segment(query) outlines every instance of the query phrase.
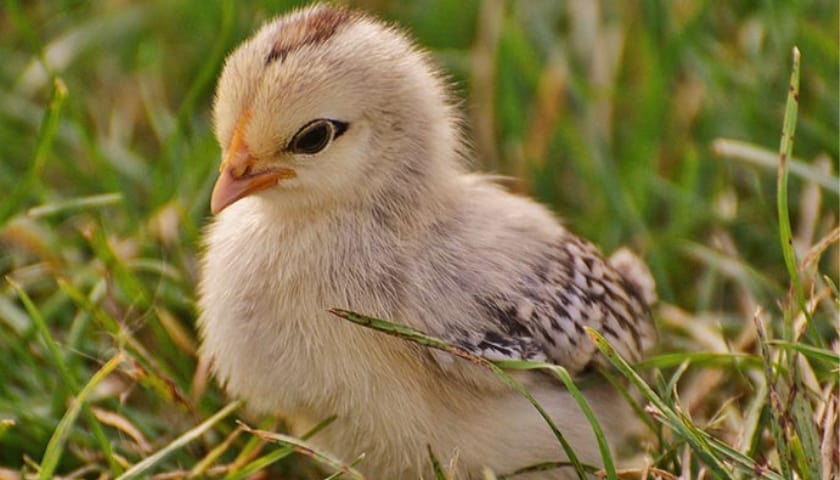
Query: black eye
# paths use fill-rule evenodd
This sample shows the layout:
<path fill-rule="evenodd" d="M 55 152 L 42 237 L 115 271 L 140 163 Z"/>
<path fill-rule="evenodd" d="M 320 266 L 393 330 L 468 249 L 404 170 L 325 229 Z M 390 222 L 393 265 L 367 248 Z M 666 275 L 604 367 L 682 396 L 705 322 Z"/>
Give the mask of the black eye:
<path fill-rule="evenodd" d="M 339 136 L 348 128 L 346 123 L 323 119 L 317 119 L 307 124 L 298 131 L 293 138 L 287 148 L 293 153 L 308 154 L 314 154 L 321 151 L 335 138 Z"/>

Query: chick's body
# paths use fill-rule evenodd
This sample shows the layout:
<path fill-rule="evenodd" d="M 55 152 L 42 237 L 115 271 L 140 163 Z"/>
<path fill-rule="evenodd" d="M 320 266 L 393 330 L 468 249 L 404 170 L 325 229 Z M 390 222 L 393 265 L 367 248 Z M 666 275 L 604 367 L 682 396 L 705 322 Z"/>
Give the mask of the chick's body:
<path fill-rule="evenodd" d="M 484 465 L 503 475 L 534 463 L 563 460 L 563 452 L 544 420 L 526 400 L 492 375 L 468 362 L 341 321 L 326 311 L 335 306 L 405 324 L 492 359 L 535 359 L 553 361 L 576 373 L 599 360 L 583 332 L 584 324 L 600 330 L 630 360 L 638 359 L 653 339 L 646 305 L 653 300 L 652 283 L 643 266 L 626 254 L 607 261 L 590 245 L 567 232 L 547 210 L 532 201 L 509 194 L 482 177 L 466 174 L 461 167 L 457 124 L 443 84 L 426 59 L 402 34 L 360 14 L 319 6 L 285 16 L 267 25 L 229 58 L 220 81 L 215 110 L 217 131 L 226 158 L 212 199 L 217 218 L 208 229 L 200 295 L 203 354 L 212 358 L 215 374 L 231 395 L 244 398 L 255 411 L 283 415 L 300 431 L 333 414 L 338 419 L 311 441 L 347 462 L 366 454 L 358 469 L 375 479 L 431 477 L 428 445 L 441 460 L 453 459 L 460 478 L 479 478 Z M 600 464 L 590 426 L 561 384 L 539 374 L 518 373 L 562 430 L 583 461 Z M 597 384 L 585 392 L 609 435 L 619 436 L 630 414 L 608 387 Z M 533 478 L 558 478 L 556 470 Z"/>

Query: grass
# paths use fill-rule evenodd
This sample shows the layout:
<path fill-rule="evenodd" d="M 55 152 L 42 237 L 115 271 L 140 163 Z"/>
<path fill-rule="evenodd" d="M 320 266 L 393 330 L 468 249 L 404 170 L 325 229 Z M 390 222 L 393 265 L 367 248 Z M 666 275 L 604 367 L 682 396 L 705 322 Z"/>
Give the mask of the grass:
<path fill-rule="evenodd" d="M 832 1 L 790 2 L 530 2 L 427 0 L 408 3 L 385 0 L 358 4 L 410 29 L 446 69 L 462 97 L 479 168 L 520 177 L 513 187 L 553 206 L 571 228 L 609 251 L 625 244 L 644 255 L 654 272 L 662 301 L 655 314 L 660 334 L 658 350 L 642 364 L 631 368 L 615 358 L 617 372 L 643 389 L 642 411 L 650 426 L 646 462 L 664 478 L 834 478 L 838 471 L 838 279 L 840 264 L 838 221 L 838 90 L 838 4 Z M 273 419 L 238 425 L 232 404 L 215 385 L 197 354 L 195 290 L 200 235 L 220 154 L 208 123 L 212 92 L 224 56 L 262 21 L 288 9 L 290 2 L 106 2 L 5 0 L 0 13 L 0 229 L 0 418 L 0 477 L 240 477 L 262 471 L 291 478 L 324 478 L 314 464 L 354 469 L 282 434 Z M 786 105 L 794 45 L 801 51 L 798 96 Z M 614 471 L 612 475 L 630 479 L 644 472 Z"/>

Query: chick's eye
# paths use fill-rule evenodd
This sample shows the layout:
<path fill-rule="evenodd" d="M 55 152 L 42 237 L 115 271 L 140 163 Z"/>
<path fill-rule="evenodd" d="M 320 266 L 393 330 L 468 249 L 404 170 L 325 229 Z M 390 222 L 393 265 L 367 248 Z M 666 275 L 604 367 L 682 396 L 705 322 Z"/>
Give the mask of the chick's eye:
<path fill-rule="evenodd" d="M 332 140 L 340 135 L 347 128 L 345 123 L 322 119 L 318 119 L 311 122 L 300 129 L 289 144 L 288 149 L 294 153 L 307 154 L 314 154 L 323 150 Z"/>

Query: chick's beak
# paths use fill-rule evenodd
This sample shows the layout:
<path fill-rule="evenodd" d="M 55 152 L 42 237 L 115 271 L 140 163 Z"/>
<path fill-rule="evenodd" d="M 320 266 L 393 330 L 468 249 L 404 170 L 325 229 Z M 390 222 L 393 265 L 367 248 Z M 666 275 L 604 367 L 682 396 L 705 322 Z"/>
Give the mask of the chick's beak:
<path fill-rule="evenodd" d="M 231 142 L 220 167 L 220 175 L 215 184 L 211 197 L 211 210 L 214 215 L 245 196 L 274 186 L 282 179 L 294 178 L 296 174 L 292 169 L 280 167 L 273 167 L 266 169 L 261 169 L 257 160 L 251 155 L 243 137 L 243 132 L 251 115 L 246 111 L 239 120 L 235 129 Z"/>

